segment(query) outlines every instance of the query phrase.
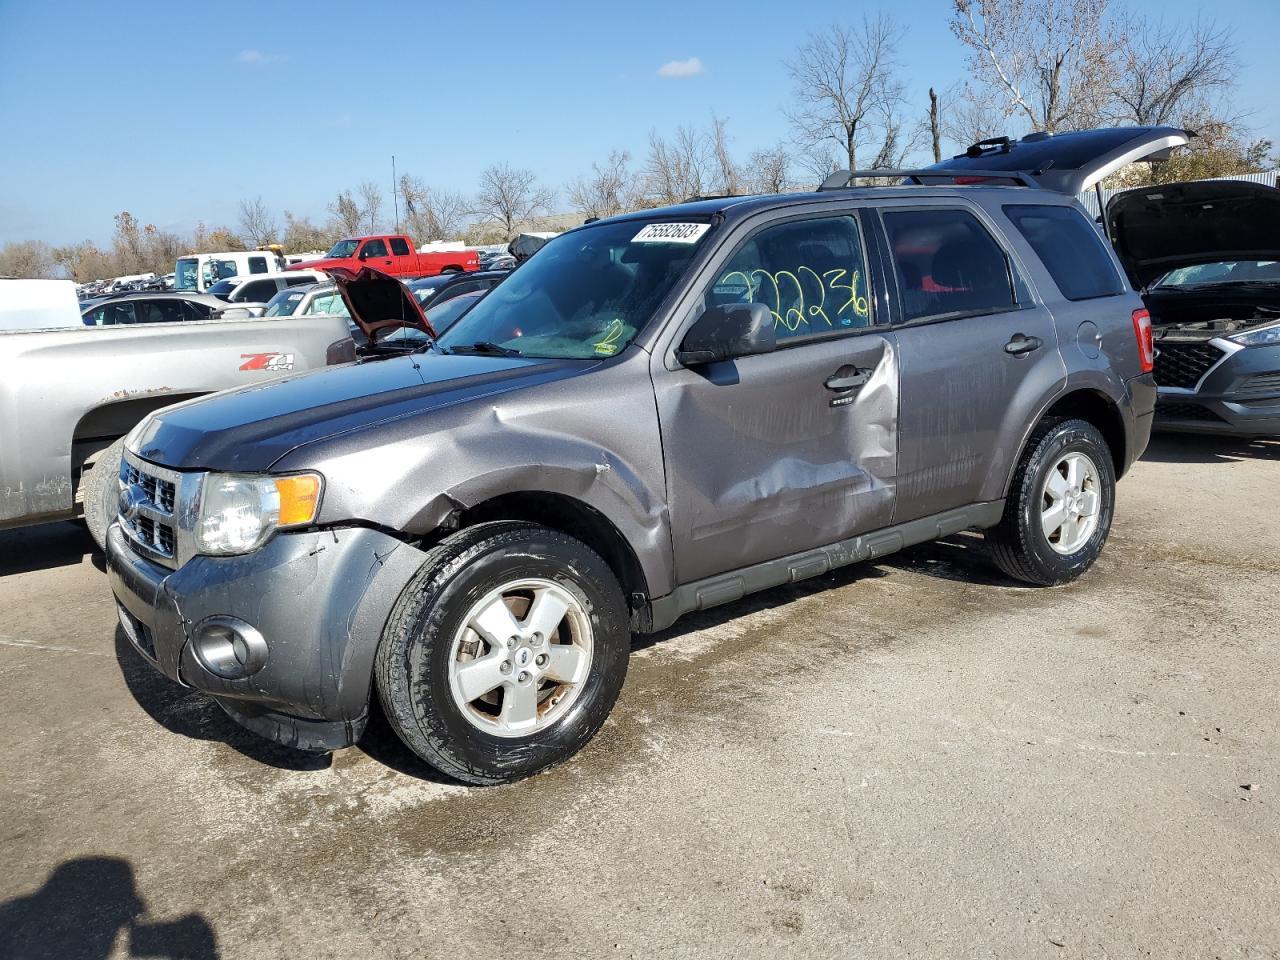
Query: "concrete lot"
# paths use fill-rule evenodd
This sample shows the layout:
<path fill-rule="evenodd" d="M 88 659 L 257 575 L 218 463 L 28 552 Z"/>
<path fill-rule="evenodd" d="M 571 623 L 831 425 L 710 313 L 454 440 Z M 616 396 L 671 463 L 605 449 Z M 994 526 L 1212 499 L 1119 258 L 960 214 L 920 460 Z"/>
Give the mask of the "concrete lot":
<path fill-rule="evenodd" d="M 702 614 L 638 648 L 620 705 L 598 739 L 570 764 L 515 786 L 477 791 L 436 782 L 386 736 L 320 761 L 257 742 L 208 703 L 154 676 L 117 637 L 113 606 L 82 529 L 68 523 L 0 535 L 0 718 L 10 743 L 0 797 L 0 957 L 525 957 L 744 957 L 1274 957 L 1280 954 L 1280 617 L 1280 444 L 1161 439 L 1121 486 L 1117 525 L 1100 565 L 1080 583 L 1053 591 L 1020 588 L 1000 578 L 965 537 Z"/>

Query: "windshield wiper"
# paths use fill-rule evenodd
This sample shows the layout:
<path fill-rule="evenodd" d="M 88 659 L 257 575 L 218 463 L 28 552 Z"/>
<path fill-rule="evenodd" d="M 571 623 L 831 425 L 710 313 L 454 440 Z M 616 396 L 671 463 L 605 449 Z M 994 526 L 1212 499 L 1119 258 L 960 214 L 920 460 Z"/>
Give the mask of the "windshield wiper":
<path fill-rule="evenodd" d="M 479 341 L 468 345 L 461 345 L 442 350 L 441 353 L 454 354 L 470 354 L 519 357 L 523 354 L 518 350 L 506 347 L 490 341 Z"/>

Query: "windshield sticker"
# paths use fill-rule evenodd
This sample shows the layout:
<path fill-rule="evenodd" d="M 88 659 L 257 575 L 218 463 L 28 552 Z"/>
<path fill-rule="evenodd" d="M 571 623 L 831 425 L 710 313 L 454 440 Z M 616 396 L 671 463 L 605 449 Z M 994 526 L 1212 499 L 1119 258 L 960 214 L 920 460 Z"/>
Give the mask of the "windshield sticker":
<path fill-rule="evenodd" d="M 639 243 L 669 243 L 694 244 L 708 230 L 710 225 L 705 223 L 656 223 L 647 225 L 633 237 L 632 242 Z"/>
<path fill-rule="evenodd" d="M 616 353 L 619 348 L 618 342 L 624 331 L 624 325 L 620 319 L 615 318 L 606 330 L 602 339 L 594 344 L 595 353 L 602 356 L 611 356 Z"/>

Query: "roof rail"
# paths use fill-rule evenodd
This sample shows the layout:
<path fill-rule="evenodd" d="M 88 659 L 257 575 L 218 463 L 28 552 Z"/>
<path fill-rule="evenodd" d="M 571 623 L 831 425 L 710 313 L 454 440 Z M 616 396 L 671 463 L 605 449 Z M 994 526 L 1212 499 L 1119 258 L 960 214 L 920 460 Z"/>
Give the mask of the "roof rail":
<path fill-rule="evenodd" d="M 720 194 L 692 195 L 679 202 L 682 204 L 725 199 L 733 199 L 748 196 L 744 194 L 726 193 Z"/>
<path fill-rule="evenodd" d="M 822 192 L 849 188 L 856 179 L 907 179 L 919 184 L 924 182 L 921 178 L 963 178 L 967 181 L 988 180 L 999 180 L 1012 181 L 1013 185 L 1037 188 L 1038 184 L 1028 171 L 1009 170 L 953 169 L 939 167 L 920 169 L 878 169 L 853 171 L 839 170 L 829 175 L 817 189 Z"/>

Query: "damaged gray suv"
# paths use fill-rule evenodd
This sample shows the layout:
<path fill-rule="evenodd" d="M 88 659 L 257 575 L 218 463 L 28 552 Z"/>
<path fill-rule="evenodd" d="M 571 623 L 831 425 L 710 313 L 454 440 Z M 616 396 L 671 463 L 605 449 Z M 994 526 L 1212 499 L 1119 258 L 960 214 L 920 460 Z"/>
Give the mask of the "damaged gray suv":
<path fill-rule="evenodd" d="M 109 529 L 108 567 L 124 630 L 139 653 L 176 682 L 204 691 L 245 727 L 288 745 L 327 751 L 355 742 L 376 702 L 415 754 L 458 780 L 481 785 L 516 780 L 573 755 L 601 727 L 624 683 L 632 633 L 663 630 L 684 614 L 967 529 L 984 530 L 999 568 L 1027 584 L 1057 585 L 1081 576 L 1100 555 L 1112 521 L 1116 481 L 1147 446 L 1155 400 L 1150 322 L 1109 249 L 1072 197 L 1085 184 L 1181 132 L 1131 129 L 1093 132 L 1092 157 L 1053 164 L 1052 173 L 983 171 L 983 146 L 958 165 L 897 175 L 897 186 L 857 187 L 845 173 L 813 193 L 705 200 L 598 221 L 556 237 L 438 338 L 400 283 L 370 271 L 337 278 L 351 314 L 371 340 L 360 361 L 161 409 L 130 434 L 120 478 L 120 517 Z"/>

